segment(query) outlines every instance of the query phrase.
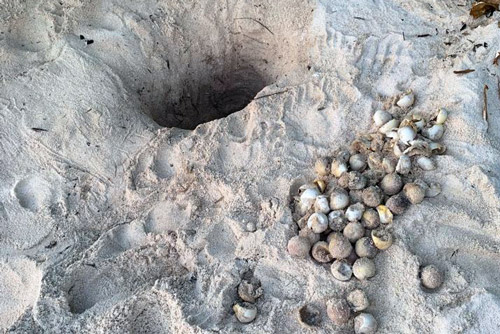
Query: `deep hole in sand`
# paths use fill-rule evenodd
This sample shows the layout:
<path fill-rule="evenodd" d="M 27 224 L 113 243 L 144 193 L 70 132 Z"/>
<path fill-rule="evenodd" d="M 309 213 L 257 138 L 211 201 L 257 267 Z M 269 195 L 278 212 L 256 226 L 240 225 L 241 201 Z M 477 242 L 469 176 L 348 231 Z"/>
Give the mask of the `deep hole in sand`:
<path fill-rule="evenodd" d="M 176 127 L 186 129 L 193 129 L 200 124 L 224 117 L 243 109 L 250 103 L 258 92 L 270 83 L 250 65 L 239 65 L 237 66 L 230 66 L 217 73 L 213 73 L 205 77 L 189 76 L 182 84 L 182 91 L 179 97 L 166 98 L 165 105 L 163 109 L 153 111 L 151 115 L 154 121 L 162 126 L 169 127 Z"/>

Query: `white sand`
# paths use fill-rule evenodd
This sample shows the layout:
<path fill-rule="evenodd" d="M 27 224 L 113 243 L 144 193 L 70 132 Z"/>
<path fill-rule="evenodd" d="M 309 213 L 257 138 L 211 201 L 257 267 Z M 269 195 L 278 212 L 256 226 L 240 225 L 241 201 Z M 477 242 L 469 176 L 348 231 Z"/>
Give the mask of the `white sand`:
<path fill-rule="evenodd" d="M 499 68 L 491 63 L 500 47 L 499 13 L 473 21 L 468 14 L 471 1 L 432 0 L 420 1 L 219 1 L 26 1 L 0 1 L 0 327 L 13 333 L 351 333 L 352 329 L 335 327 L 325 316 L 320 328 L 307 330 L 296 321 L 296 310 L 305 303 L 324 308 L 325 300 L 359 287 L 366 291 L 381 333 L 500 333 L 500 179 L 499 168 L 500 126 L 498 84 Z M 313 177 L 313 159 L 329 154 L 371 126 L 371 114 L 389 97 L 410 88 L 418 95 L 414 109 L 427 115 L 444 106 L 450 113 L 444 140 L 449 152 L 437 158 L 438 170 L 424 174 L 426 180 L 442 183 L 443 194 L 414 207 L 396 219 L 396 244 L 375 259 L 378 274 L 370 281 L 342 283 L 333 278 L 328 267 L 290 257 L 286 250 L 287 240 L 297 232 L 288 204 L 297 187 Z M 258 301 L 259 315 L 252 324 L 241 325 L 231 312 L 240 279 L 249 272 L 261 280 L 264 294 Z M 418 277 L 419 265 L 433 263 L 446 273 L 443 287 L 433 294 L 422 291 Z M 189 128 L 227 112 L 262 89 L 244 110 L 199 126 L 193 131 L 162 127 L 157 124 Z M 489 130 L 481 117 L 484 84 L 488 85 Z M 459 76 L 451 71 L 469 68 L 476 72 Z M 256 232 L 247 231 L 247 223 L 256 223 Z"/>

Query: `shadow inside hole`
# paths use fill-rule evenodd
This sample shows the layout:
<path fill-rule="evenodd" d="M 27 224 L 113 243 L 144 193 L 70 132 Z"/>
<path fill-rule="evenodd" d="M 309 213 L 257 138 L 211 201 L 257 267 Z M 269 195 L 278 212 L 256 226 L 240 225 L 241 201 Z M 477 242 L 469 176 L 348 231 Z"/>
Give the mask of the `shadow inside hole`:
<path fill-rule="evenodd" d="M 190 78 L 186 79 L 182 85 L 182 89 L 178 97 L 172 96 L 166 98 L 165 108 L 152 113 L 152 117 L 159 125 L 167 127 L 174 127 L 191 130 L 195 128 L 199 125 L 213 120 L 225 117 L 237 111 L 244 109 L 253 99 L 257 93 L 269 84 L 264 77 L 251 67 L 247 67 L 226 71 L 203 78 L 197 78 L 194 75 Z"/>

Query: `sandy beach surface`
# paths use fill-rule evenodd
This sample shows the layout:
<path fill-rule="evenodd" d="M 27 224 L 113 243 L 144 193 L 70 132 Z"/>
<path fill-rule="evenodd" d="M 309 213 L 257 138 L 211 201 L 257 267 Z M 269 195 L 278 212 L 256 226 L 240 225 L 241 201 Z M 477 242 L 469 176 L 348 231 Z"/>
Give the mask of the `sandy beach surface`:
<path fill-rule="evenodd" d="M 313 1 L 295 0 L 229 1 L 105 0 L 26 1 L 0 0 L 0 333 L 354 333 L 352 322 L 339 327 L 327 318 L 325 302 L 360 287 L 366 293 L 380 333 L 500 333 L 500 67 L 493 62 L 500 49 L 500 11 L 474 20 L 469 14 L 472 1 L 433 0 Z M 357 135 L 375 130 L 371 116 L 391 98 L 410 88 L 417 98 L 411 110 L 429 116 L 442 107 L 449 111 L 443 142 L 447 154 L 436 156 L 437 169 L 419 174 L 424 181 L 441 183 L 442 191 L 394 218 L 394 245 L 374 258 L 378 274 L 370 280 L 341 282 L 332 277 L 329 266 L 290 256 L 287 241 L 298 233 L 290 204 L 300 185 L 314 180 L 314 161 L 350 143 Z M 255 303 L 259 312 L 253 323 L 241 324 L 231 308 L 238 301 L 237 286 L 248 276 L 260 281 L 263 293 Z M 420 267 L 432 263 L 444 273 L 444 284 L 434 292 L 422 288 L 419 276 Z M 306 304 L 321 310 L 318 327 L 304 327 L 297 319 L 298 309 Z M 486 94 L 489 121 L 482 118 Z M 475 70 L 466 74 L 453 73 L 465 69 Z"/>

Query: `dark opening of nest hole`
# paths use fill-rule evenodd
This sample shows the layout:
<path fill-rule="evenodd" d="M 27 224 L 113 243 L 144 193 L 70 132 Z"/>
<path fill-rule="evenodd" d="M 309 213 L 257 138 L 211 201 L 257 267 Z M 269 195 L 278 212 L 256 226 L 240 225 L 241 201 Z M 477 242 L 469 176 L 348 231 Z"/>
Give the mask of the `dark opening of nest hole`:
<path fill-rule="evenodd" d="M 246 107 L 260 90 L 269 84 L 253 67 L 240 67 L 201 77 L 197 77 L 193 74 L 178 84 L 182 87 L 177 87 L 177 93 L 167 94 L 164 107 L 154 112 L 151 116 L 159 125 L 167 127 L 174 127 L 191 130 L 204 123 L 225 117 Z"/>

